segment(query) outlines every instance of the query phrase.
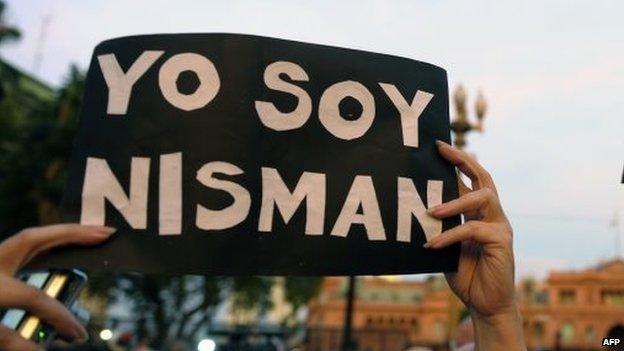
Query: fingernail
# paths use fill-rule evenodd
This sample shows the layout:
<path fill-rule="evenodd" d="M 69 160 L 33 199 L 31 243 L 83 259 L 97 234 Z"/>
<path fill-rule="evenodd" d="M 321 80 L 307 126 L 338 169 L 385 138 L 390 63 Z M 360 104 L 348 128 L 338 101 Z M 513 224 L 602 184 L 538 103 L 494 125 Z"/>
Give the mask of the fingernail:
<path fill-rule="evenodd" d="M 427 249 L 431 247 L 431 244 L 429 242 L 425 242 L 423 246 L 423 248 Z"/>
<path fill-rule="evenodd" d="M 445 147 L 449 147 L 451 146 L 447 143 L 441 140 L 436 140 L 435 142 L 438 147 L 442 147 L 447 146 Z"/>
<path fill-rule="evenodd" d="M 437 205 L 435 206 L 434 206 L 426 210 L 427 213 L 429 214 L 433 214 L 437 211 L 443 206 L 441 205 Z"/>
<path fill-rule="evenodd" d="M 88 340 L 89 338 L 89 336 L 85 328 L 81 325 L 80 325 L 76 328 L 75 333 L 76 336 L 74 341 L 79 342 L 84 342 Z"/>
<path fill-rule="evenodd" d="M 98 228 L 98 232 L 109 236 L 113 234 L 117 231 L 117 228 L 105 226 L 103 226 Z"/>
<path fill-rule="evenodd" d="M 86 330 L 80 325 L 76 325 L 75 327 L 74 325 L 74 330 L 72 332 L 72 339 L 67 341 L 76 342 L 81 342 L 84 340 L 89 338 L 89 335 L 88 335 Z"/>

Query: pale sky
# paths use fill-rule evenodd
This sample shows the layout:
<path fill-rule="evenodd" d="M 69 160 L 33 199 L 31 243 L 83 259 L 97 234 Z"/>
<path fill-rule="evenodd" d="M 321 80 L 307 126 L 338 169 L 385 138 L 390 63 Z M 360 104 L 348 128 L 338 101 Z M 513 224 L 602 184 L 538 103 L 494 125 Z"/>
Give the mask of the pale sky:
<path fill-rule="evenodd" d="M 19 43 L 6 45 L 0 53 L 2 57 L 51 84 L 58 85 L 72 62 L 86 69 L 94 45 L 105 39 L 134 34 L 190 32 L 229 32 L 255 34 L 399 55 L 436 64 L 448 70 L 451 88 L 461 81 L 472 99 L 481 88 L 489 103 L 484 134 L 468 136 L 468 148 L 494 176 L 505 208 L 514 227 L 518 275 L 543 275 L 552 268 L 582 268 L 614 257 L 616 230 L 608 225 L 615 217 L 619 218 L 621 233 L 624 237 L 624 185 L 619 184 L 624 162 L 624 51 L 624 1 L 585 1 L 317 1 L 176 1 L 8 0 L 8 22 L 22 28 L 23 38 Z M 36 64 L 37 51 L 41 53 L 40 65 Z M 45 35 L 40 35 L 47 18 Z"/>

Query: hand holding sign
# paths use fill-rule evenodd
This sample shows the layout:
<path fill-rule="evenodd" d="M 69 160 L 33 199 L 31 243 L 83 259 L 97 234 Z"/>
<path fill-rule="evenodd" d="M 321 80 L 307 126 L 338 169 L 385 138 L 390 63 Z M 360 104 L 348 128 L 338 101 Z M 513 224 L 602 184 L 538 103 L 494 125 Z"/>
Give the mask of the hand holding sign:
<path fill-rule="evenodd" d="M 64 205 L 68 220 L 95 225 L 111 224 L 120 229 L 120 236 L 97 250 L 73 250 L 69 256 L 52 256 L 47 265 L 178 273 L 253 274 L 381 274 L 450 271 L 456 269 L 459 245 L 436 252 L 423 249 L 421 244 L 460 223 L 458 215 L 442 221 L 428 215 L 425 209 L 457 197 L 454 169 L 438 155 L 433 140 L 450 140 L 446 75 L 443 69 L 418 61 L 384 55 L 259 37 L 219 34 L 131 36 L 104 42 L 97 47 L 89 71 L 81 123 L 74 150 Z"/>
<path fill-rule="evenodd" d="M 477 335 L 476 339 L 480 340 L 479 349 L 496 350 L 505 348 L 511 350 L 525 350 L 522 334 L 522 325 L 517 303 L 515 299 L 514 272 L 514 261 L 512 244 L 513 238 L 512 228 L 501 206 L 495 185 L 490 175 L 482 166 L 466 153 L 442 142 L 438 142 L 438 147 L 442 156 L 454 165 L 472 180 L 472 189 L 463 184 L 460 178 L 460 194 L 459 198 L 429 209 L 429 213 L 436 218 L 445 218 L 463 213 L 468 222 L 448 230 L 424 245 L 431 249 L 440 249 L 456 243 L 463 244 L 457 273 L 447 273 L 446 277 L 452 290 L 470 310 Z"/>

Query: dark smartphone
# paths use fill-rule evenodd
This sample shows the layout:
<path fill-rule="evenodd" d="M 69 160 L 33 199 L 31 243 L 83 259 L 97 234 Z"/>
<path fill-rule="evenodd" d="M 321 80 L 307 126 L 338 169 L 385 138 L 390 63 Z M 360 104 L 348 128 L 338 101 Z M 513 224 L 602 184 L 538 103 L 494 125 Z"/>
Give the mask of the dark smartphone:
<path fill-rule="evenodd" d="M 22 274 L 19 278 L 28 284 L 42 290 L 49 296 L 58 300 L 70 309 L 71 309 L 78 296 L 86 284 L 87 280 L 86 274 L 78 270 L 50 270 L 52 271 L 33 272 Z M 0 324 L 15 331 L 24 338 L 40 344 L 47 344 L 55 338 L 56 334 L 52 327 L 43 322 L 36 316 L 32 315 L 26 311 L 15 309 L 11 309 L 4 312 Z"/>

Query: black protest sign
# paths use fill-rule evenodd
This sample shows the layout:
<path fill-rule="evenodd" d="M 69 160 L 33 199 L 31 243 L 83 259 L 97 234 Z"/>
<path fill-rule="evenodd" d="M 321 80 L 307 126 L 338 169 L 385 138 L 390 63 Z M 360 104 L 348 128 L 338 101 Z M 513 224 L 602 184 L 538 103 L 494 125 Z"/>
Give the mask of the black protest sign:
<path fill-rule="evenodd" d="M 253 36 L 223 34 L 141 35 L 105 41 L 96 47 L 88 73 L 79 129 L 75 142 L 63 207 L 69 221 L 117 227 L 118 235 L 98 248 L 70 248 L 52 252 L 42 264 L 49 267 L 74 267 L 166 273 L 303 275 L 399 274 L 456 270 L 458 259 L 458 245 L 440 251 L 421 248 L 427 239 L 459 223 L 458 217 L 440 222 L 426 215 L 426 208 L 458 197 L 455 170 L 437 154 L 435 139 L 450 141 L 446 72 L 427 63 L 387 55 Z"/>

